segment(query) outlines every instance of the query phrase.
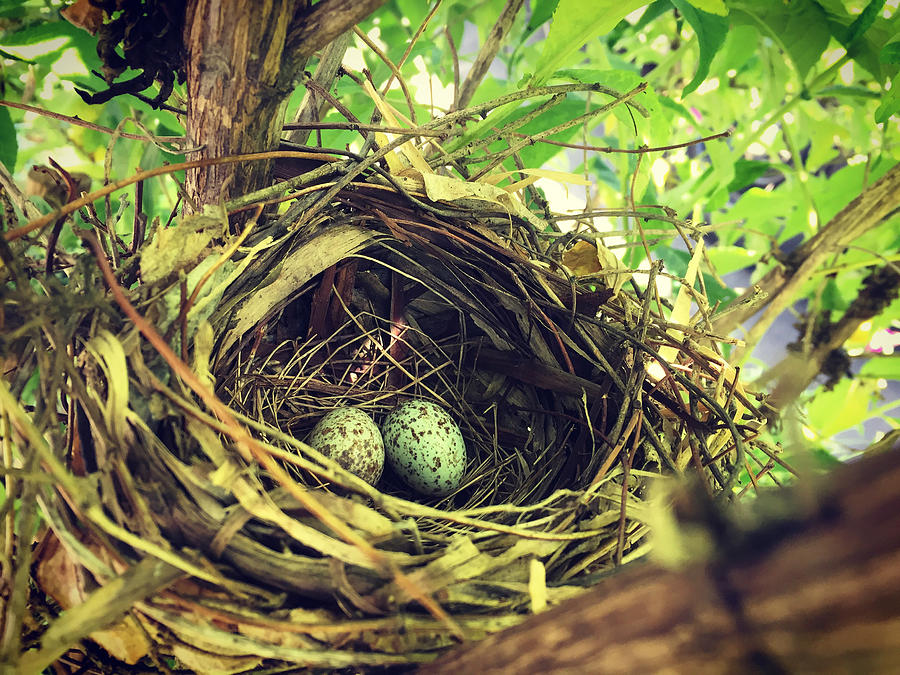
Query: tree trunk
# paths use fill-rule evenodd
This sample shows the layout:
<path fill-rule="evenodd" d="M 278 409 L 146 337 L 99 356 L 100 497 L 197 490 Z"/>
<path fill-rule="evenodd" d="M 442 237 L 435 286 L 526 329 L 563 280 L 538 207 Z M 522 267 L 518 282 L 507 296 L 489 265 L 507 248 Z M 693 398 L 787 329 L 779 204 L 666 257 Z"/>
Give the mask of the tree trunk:
<path fill-rule="evenodd" d="M 282 55 L 296 4 L 291 0 L 268 0 L 249 5 L 241 0 L 194 0 L 188 4 L 185 27 L 186 65 L 188 105 L 186 128 L 189 147 L 203 148 L 190 159 L 224 156 L 276 148 L 279 142 L 285 106 L 294 85 L 294 73 L 282 70 Z M 189 172 L 186 178 L 186 192 L 197 206 L 216 202 L 265 185 L 270 169 L 269 162 L 250 162 L 240 165 L 219 165 Z"/>
<path fill-rule="evenodd" d="M 279 144 L 287 101 L 308 58 L 316 51 L 366 17 L 386 0 L 323 0 L 310 7 L 308 0 L 265 0 L 249 3 L 239 0 L 191 0 L 187 5 L 184 36 L 188 101 L 186 131 L 189 147 L 199 148 L 189 159 L 217 157 L 276 149 Z M 267 185 L 271 171 L 271 162 L 256 161 L 203 168 L 188 172 L 185 186 L 187 194 L 198 208 L 204 204 L 220 202 Z"/>
<path fill-rule="evenodd" d="M 584 594 L 475 645 L 465 646 L 423 669 L 421 673 L 644 672 L 695 673 L 827 673 L 900 672 L 900 479 L 900 442 L 891 451 L 874 455 L 833 472 L 824 488 L 814 493 L 808 484 L 800 484 L 786 495 L 761 497 L 757 506 L 767 514 L 766 523 L 751 531 L 719 537 L 719 558 L 676 571 L 648 564 L 621 571 Z"/>

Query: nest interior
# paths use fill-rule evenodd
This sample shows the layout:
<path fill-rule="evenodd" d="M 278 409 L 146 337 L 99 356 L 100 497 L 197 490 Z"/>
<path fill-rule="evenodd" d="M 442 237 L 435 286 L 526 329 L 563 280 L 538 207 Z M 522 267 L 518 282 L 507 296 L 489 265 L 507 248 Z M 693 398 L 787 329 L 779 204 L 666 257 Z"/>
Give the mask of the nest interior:
<path fill-rule="evenodd" d="M 315 423 L 326 411 L 350 405 L 369 411 L 378 423 L 388 411 L 410 396 L 432 400 L 451 412 L 461 427 L 467 445 L 468 469 L 463 487 L 439 504 L 448 508 L 530 503 L 545 498 L 558 488 L 584 489 L 590 481 L 591 461 L 613 427 L 624 398 L 602 369 L 619 367 L 625 345 L 580 319 L 595 313 L 601 292 L 565 287 L 547 266 L 538 265 L 488 230 L 459 222 L 417 223 L 412 214 L 391 208 L 394 232 L 345 228 L 343 236 L 368 235 L 373 240 L 311 279 L 266 328 L 261 341 L 252 343 L 221 383 L 234 407 L 303 441 Z M 389 473 L 378 487 L 384 492 L 420 502 L 423 498 L 407 491 Z M 325 235 L 312 235 L 291 255 L 304 256 Z M 593 427 L 584 418 L 593 410 Z"/>
<path fill-rule="evenodd" d="M 94 294 L 87 305 L 43 307 L 62 343 L 79 345 L 74 367 L 61 367 L 68 379 L 45 382 L 61 392 L 72 420 L 62 440 L 76 483 L 61 483 L 44 508 L 49 525 L 68 558 L 102 583 L 141 563 L 164 565 L 155 596 L 136 581 L 129 630 L 147 643 L 143 655 L 172 656 L 194 670 L 232 672 L 287 663 L 326 668 L 384 666 L 427 662 L 461 640 L 479 639 L 581 591 L 614 567 L 646 554 L 649 517 L 643 494 L 650 477 L 692 470 L 712 492 L 728 493 L 742 464 L 743 440 L 759 414 L 709 350 L 690 349 L 650 309 L 650 294 L 614 293 L 602 278 L 569 275 L 558 256 L 574 238 L 489 201 L 461 206 L 431 199 L 419 185 L 380 181 L 371 173 L 322 197 L 321 173 L 312 189 L 285 210 L 247 227 L 240 247 L 223 247 L 208 233 L 212 256 L 189 255 L 154 277 L 151 247 L 141 264 L 145 282 L 130 294 L 135 310 L 152 318 L 183 358 L 165 352 L 147 329 Z M 302 442 L 326 411 L 350 404 L 370 411 L 376 421 L 409 396 L 433 400 L 451 413 L 467 440 L 467 469 L 462 486 L 449 497 L 426 499 L 410 492 L 388 472 L 377 486 L 366 483 Z M 96 287 L 96 273 L 86 264 L 73 272 L 67 295 Z M 191 307 L 173 279 L 179 263 L 191 284 L 205 280 Z M 177 227 L 186 236 L 210 231 L 210 216 L 198 216 Z M 668 367 L 659 350 L 681 348 L 682 370 Z M 662 381 L 646 376 L 651 360 L 666 366 Z"/>

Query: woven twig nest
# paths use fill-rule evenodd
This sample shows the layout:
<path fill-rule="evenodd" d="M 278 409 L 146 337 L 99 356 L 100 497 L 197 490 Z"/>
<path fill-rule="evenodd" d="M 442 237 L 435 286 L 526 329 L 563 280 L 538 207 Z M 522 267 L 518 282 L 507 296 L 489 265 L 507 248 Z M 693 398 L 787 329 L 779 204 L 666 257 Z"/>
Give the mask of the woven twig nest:
<path fill-rule="evenodd" d="M 188 239 L 162 242 L 164 236 L 199 237 L 211 246 L 222 233 L 213 217 L 194 217 L 146 247 L 142 285 L 130 301 L 161 328 L 193 373 L 168 368 L 175 356 L 140 338 L 151 330 L 106 308 L 91 313 L 93 323 L 65 390 L 74 425 L 69 433 L 71 464 L 86 473 L 76 507 L 67 493 L 46 511 L 68 558 L 101 581 L 142 560 L 156 585 L 135 593 L 134 612 L 120 628 L 137 647 L 126 655 L 93 636 L 122 660 L 171 656 L 199 672 L 231 672 L 281 664 L 339 668 L 427 662 L 462 640 L 480 639 L 581 591 L 613 567 L 647 552 L 646 477 L 674 471 L 694 470 L 713 491 L 729 491 L 741 465 L 742 436 L 734 421 L 753 408 L 726 377 L 724 363 L 672 336 L 642 298 L 610 289 L 601 276 L 576 279 L 557 259 L 570 240 L 537 220 L 490 201 L 460 205 L 432 199 L 416 184 L 371 180 L 343 188 L 322 204 L 314 192 L 219 256 L 186 251 Z M 464 433 L 468 463 L 461 487 L 447 496 L 427 498 L 412 492 L 389 471 L 371 486 L 302 442 L 320 417 L 339 406 L 359 406 L 379 421 L 397 404 L 412 397 L 433 401 L 449 412 Z M 661 347 L 679 347 L 694 362 L 654 382 L 645 373 Z M 201 292 L 189 299 L 175 282 L 180 269 Z M 186 575 L 164 592 L 144 600 L 149 591 Z M 176 261 L 158 259 L 162 251 L 176 251 Z"/>

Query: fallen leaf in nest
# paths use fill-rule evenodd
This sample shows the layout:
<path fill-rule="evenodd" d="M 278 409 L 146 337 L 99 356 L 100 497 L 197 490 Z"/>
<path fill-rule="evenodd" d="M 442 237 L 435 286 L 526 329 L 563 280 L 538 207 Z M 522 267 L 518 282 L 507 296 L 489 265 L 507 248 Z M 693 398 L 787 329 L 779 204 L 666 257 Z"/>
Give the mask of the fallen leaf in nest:
<path fill-rule="evenodd" d="M 48 532 L 48 538 L 41 550 L 41 556 L 37 563 L 35 579 L 39 587 L 56 601 L 65 610 L 83 603 L 90 592 L 84 587 L 88 580 L 87 573 L 82 566 L 75 562 L 54 534 Z M 129 616 L 124 619 L 104 629 L 90 633 L 89 637 L 117 660 L 133 665 L 139 661 L 149 652 L 150 646 L 146 636 L 134 619 Z M 95 553 L 101 553 L 96 546 L 90 546 Z"/>
<path fill-rule="evenodd" d="M 177 660 L 195 672 L 202 673 L 214 673 L 229 674 L 252 670 L 258 667 L 262 661 L 262 657 L 250 656 L 232 656 L 215 654 L 197 649 L 182 643 L 174 643 L 171 651 Z"/>
<path fill-rule="evenodd" d="M 703 258 L 704 242 L 701 237 L 696 245 L 670 314 L 669 323 L 683 325 L 690 325 L 691 310 L 695 297 L 692 289 L 699 272 L 699 267 Z M 659 354 L 662 360 L 668 363 L 675 363 L 681 348 L 665 345 L 659 349 Z M 651 361 L 648 365 L 647 371 L 653 380 L 657 381 L 663 378 L 665 374 L 662 368 L 655 361 Z M 684 332 L 670 327 L 667 332 L 674 340 L 680 342 L 684 337 Z"/>
<path fill-rule="evenodd" d="M 176 277 L 178 272 L 192 267 L 205 257 L 214 245 L 214 241 L 224 236 L 227 230 L 227 217 L 221 207 L 204 207 L 204 213 L 185 217 L 177 227 L 164 228 L 158 227 L 152 240 L 142 248 L 140 261 L 141 277 L 145 283 L 151 284 L 164 279 Z"/>
<path fill-rule="evenodd" d="M 541 178 L 545 178 L 559 183 L 564 186 L 568 197 L 568 184 L 584 186 L 591 186 L 591 182 L 583 177 L 573 173 L 540 169 L 523 169 L 512 171 L 505 171 L 483 177 L 478 181 L 495 185 L 509 177 L 521 174 L 528 177 L 503 187 L 509 192 L 516 192 L 531 185 Z"/>
<path fill-rule="evenodd" d="M 339 225 L 326 229 L 307 240 L 283 260 L 276 278 L 267 285 L 255 289 L 244 297 L 233 317 L 233 328 L 222 338 L 219 350 L 223 353 L 274 308 L 304 285 L 311 278 L 366 246 L 374 237 L 373 231 L 356 225 Z"/>
<path fill-rule="evenodd" d="M 518 216 L 530 223 L 540 231 L 546 229 L 546 224 L 533 213 L 515 196 L 506 190 L 483 182 L 475 181 L 467 181 L 447 176 L 442 176 L 431 173 L 422 176 L 427 194 L 430 200 L 452 202 L 457 208 L 483 209 L 482 202 L 498 205 L 509 214 Z"/>
<path fill-rule="evenodd" d="M 387 123 L 395 127 L 401 127 L 398 117 L 402 117 L 397 110 L 381 97 L 369 81 L 364 81 L 363 87 L 381 113 Z M 402 154 L 411 167 L 424 174 L 434 173 L 421 153 L 415 146 L 412 139 L 398 147 L 395 151 Z M 396 174 L 404 169 L 403 165 L 398 163 L 398 157 L 392 152 L 385 156 L 392 174 Z M 382 146 L 387 145 L 391 140 L 390 136 L 381 132 L 376 132 L 376 140 Z"/>
<path fill-rule="evenodd" d="M 598 273 L 602 270 L 596 248 L 597 247 L 587 242 L 579 240 L 573 246 L 563 253 L 562 260 L 563 264 L 576 276 L 585 276 Z"/>
<path fill-rule="evenodd" d="M 617 294 L 622 287 L 632 276 L 631 272 L 618 258 L 613 252 L 601 244 L 594 244 L 580 240 L 563 254 L 562 263 L 577 276 L 584 276 L 606 272 L 602 282 L 613 291 L 613 295 Z"/>
<path fill-rule="evenodd" d="M 68 201 L 69 188 L 64 178 L 54 169 L 41 165 L 34 165 L 30 170 L 25 182 L 24 191 L 28 197 L 36 196 L 42 198 L 54 209 L 58 209 Z M 75 172 L 69 174 L 75 184 L 75 189 L 77 194 L 90 191 L 91 179 L 85 173 Z"/>

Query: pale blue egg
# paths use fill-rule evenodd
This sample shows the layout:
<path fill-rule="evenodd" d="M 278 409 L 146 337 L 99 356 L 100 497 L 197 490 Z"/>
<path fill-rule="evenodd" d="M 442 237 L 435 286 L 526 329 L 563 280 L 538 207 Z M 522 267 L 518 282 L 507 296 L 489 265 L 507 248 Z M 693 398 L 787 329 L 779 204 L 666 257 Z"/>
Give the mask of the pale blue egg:
<path fill-rule="evenodd" d="M 445 496 L 458 488 L 462 481 L 466 466 L 466 451 L 464 439 L 458 426 L 444 409 L 429 401 L 416 399 L 405 402 L 393 410 L 384 421 L 381 428 L 384 443 L 386 460 L 401 478 L 416 491 L 429 496 Z"/>

